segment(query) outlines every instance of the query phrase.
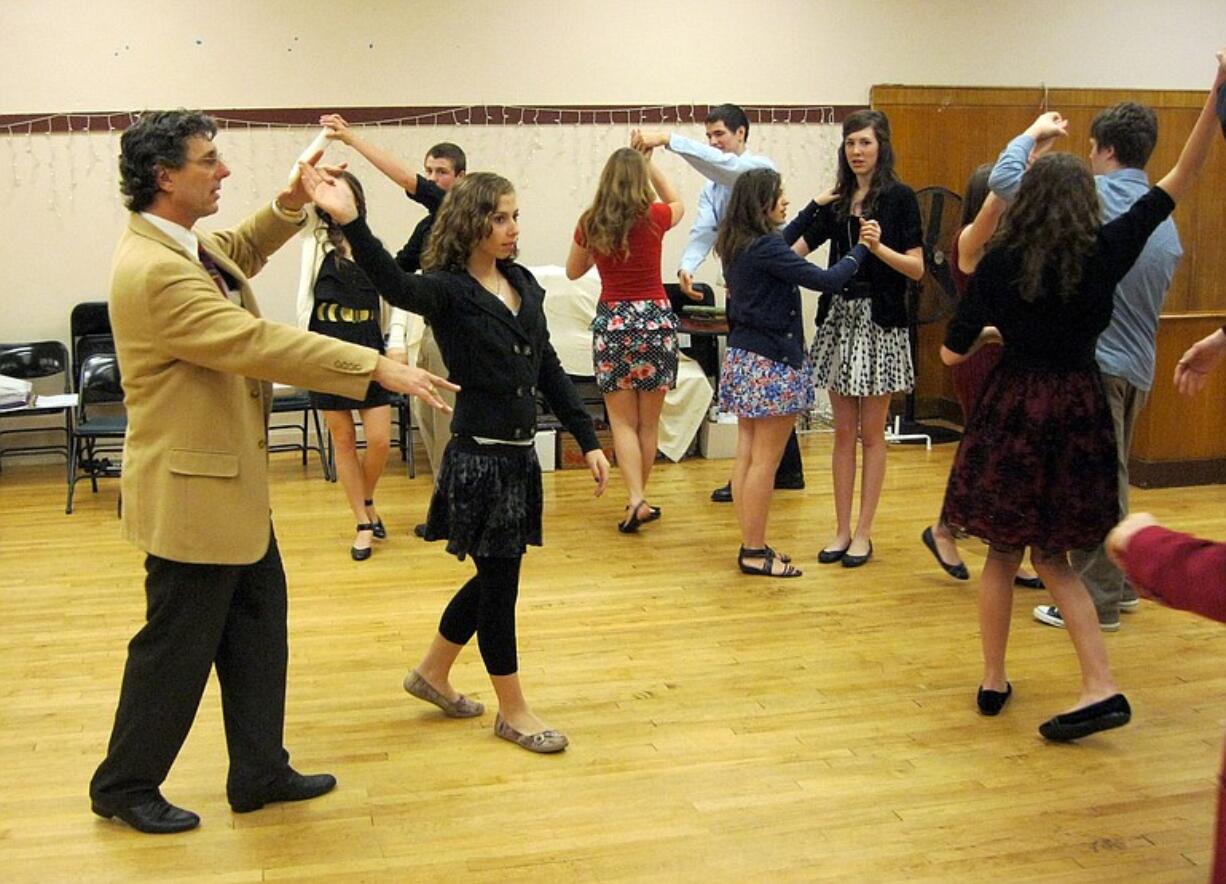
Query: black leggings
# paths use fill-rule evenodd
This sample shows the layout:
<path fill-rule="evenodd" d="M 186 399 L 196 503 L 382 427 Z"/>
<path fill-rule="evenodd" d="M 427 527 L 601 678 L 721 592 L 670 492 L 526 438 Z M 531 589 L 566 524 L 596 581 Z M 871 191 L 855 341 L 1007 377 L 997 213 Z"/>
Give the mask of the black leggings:
<path fill-rule="evenodd" d="M 481 654 L 488 673 L 493 676 L 514 675 L 518 670 L 515 624 L 515 610 L 522 556 L 503 558 L 473 556 L 477 572 L 453 597 L 440 619 L 439 632 L 447 641 L 465 646 L 476 633 Z"/>

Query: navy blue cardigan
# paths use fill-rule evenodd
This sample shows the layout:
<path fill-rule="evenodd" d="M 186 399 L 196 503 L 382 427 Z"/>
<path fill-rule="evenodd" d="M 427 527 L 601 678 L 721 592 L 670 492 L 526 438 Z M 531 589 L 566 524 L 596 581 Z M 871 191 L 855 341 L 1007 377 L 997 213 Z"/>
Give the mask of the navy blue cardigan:
<path fill-rule="evenodd" d="M 818 291 L 839 291 L 850 281 L 870 253 L 864 245 L 857 245 L 829 269 L 825 270 L 799 256 L 788 246 L 784 235 L 777 232 L 759 237 L 724 267 L 724 273 L 728 294 L 729 346 L 746 350 L 797 369 L 802 368 L 804 357 L 804 336 L 799 286 Z"/>

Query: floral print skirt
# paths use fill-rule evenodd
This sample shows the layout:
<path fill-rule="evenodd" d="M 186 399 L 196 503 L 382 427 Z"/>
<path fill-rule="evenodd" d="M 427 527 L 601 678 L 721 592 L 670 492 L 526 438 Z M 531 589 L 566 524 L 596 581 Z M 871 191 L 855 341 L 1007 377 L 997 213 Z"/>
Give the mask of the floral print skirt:
<path fill-rule="evenodd" d="M 625 300 L 599 303 L 591 326 L 593 345 L 593 365 L 598 387 L 602 393 L 630 390 L 650 391 L 660 389 L 668 390 L 675 386 L 678 368 L 677 320 L 667 300 Z"/>
<path fill-rule="evenodd" d="M 788 415 L 808 411 L 814 403 L 814 390 L 807 362 L 798 369 L 741 348 L 728 347 L 719 382 L 719 406 L 721 411 L 747 418 L 758 418 Z"/>

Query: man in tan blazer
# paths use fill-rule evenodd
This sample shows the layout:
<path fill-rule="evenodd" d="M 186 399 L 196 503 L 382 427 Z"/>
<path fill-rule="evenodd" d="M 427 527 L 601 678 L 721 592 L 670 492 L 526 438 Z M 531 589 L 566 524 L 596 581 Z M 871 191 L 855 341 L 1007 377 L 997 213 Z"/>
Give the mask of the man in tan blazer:
<path fill-rule="evenodd" d="M 146 553 L 147 622 L 131 641 L 109 751 L 90 783 L 91 808 L 102 817 L 118 817 L 142 832 L 177 832 L 198 826 L 199 816 L 168 803 L 159 790 L 191 726 L 212 666 L 218 670 L 230 764 L 226 794 L 235 813 L 256 810 L 270 802 L 312 798 L 335 787 L 331 775 L 304 776 L 292 770 L 282 743 L 287 663 L 286 580 L 271 524 L 267 472 L 267 429 L 272 380 L 360 399 L 372 380 L 393 391 L 416 395 L 440 407 L 434 388 L 452 386 L 435 375 L 382 358 L 376 351 L 261 319 L 248 279 L 304 224 L 306 196 L 300 185 L 291 186 L 232 230 L 208 233 L 194 231 L 195 222 L 217 211 L 222 180 L 231 174 L 213 143 L 215 122 L 198 112 L 171 111 L 147 113 L 122 135 L 120 185 L 132 214 L 114 256 L 110 310 L 129 419 L 123 461 L 123 533 Z"/>

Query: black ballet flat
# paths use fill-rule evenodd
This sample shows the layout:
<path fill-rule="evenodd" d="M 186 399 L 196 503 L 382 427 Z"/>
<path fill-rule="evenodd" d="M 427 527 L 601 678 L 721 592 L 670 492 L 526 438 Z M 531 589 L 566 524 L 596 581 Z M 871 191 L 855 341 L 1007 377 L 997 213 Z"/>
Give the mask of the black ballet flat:
<path fill-rule="evenodd" d="M 1037 576 L 1028 578 L 1025 577 L 1015 576 L 1013 581 L 1014 585 L 1025 588 L 1034 589 L 1042 589 L 1046 588 L 1044 583 L 1041 578 Z"/>
<path fill-rule="evenodd" d="M 354 561 L 364 561 L 370 558 L 373 550 L 369 547 L 362 549 L 355 547 L 351 547 L 351 556 Z M 375 527 L 374 523 L 361 523 L 357 525 L 355 530 L 359 532 L 368 530 L 373 532 Z"/>
<path fill-rule="evenodd" d="M 1098 732 L 1123 726 L 1129 723 L 1131 716 L 1131 708 L 1124 694 L 1116 694 L 1106 699 L 1074 711 L 1057 715 L 1038 727 L 1040 734 L 1047 740 L 1057 742 L 1070 742 Z"/>
<path fill-rule="evenodd" d="M 1002 711 L 1013 693 L 1011 683 L 1006 682 L 1006 691 L 1000 692 L 979 687 L 976 700 L 979 712 L 985 716 L 996 716 Z"/>
<path fill-rule="evenodd" d="M 374 538 L 381 540 L 387 539 L 388 534 L 382 519 L 380 518 L 372 523 L 372 531 Z M 367 508 L 373 506 L 374 501 L 369 499 L 364 501 L 364 504 Z"/>
<path fill-rule="evenodd" d="M 832 564 L 838 562 L 845 557 L 848 547 L 841 549 L 823 549 L 819 552 L 818 561 L 821 564 Z"/>
<path fill-rule="evenodd" d="M 944 561 L 939 553 L 931 526 L 925 528 L 921 536 L 922 541 L 946 573 L 955 579 L 964 581 L 969 579 L 969 572 L 964 563 L 952 565 Z"/>
<path fill-rule="evenodd" d="M 865 564 L 872 558 L 873 552 L 873 547 L 870 539 L 869 547 L 867 553 L 863 555 L 854 555 L 848 554 L 845 549 L 841 559 L 841 563 L 844 568 L 854 568 L 859 567 Z"/>

